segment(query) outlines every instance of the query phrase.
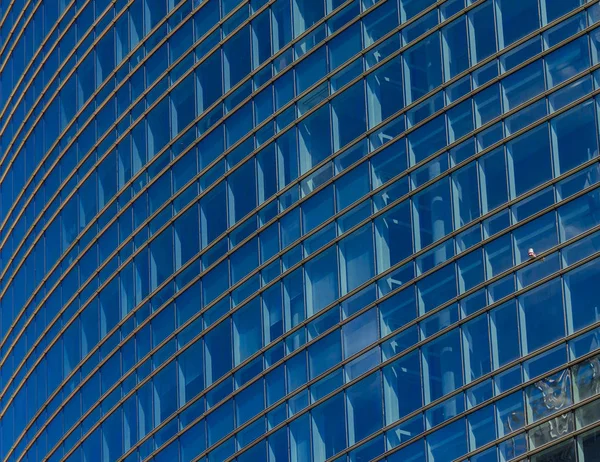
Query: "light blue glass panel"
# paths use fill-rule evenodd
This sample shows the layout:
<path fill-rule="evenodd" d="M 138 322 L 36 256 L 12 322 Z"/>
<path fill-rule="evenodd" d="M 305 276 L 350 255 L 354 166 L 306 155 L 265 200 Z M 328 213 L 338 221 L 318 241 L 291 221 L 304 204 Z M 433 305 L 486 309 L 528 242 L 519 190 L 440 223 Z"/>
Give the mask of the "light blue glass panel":
<path fill-rule="evenodd" d="M 405 52 L 404 57 L 404 75 L 405 83 L 406 103 L 409 104 L 425 95 L 442 83 L 441 53 L 439 36 L 437 33 L 428 37 Z"/>
<path fill-rule="evenodd" d="M 509 178 L 509 187 L 512 199 L 538 185 L 552 177 L 552 164 L 550 158 L 550 146 L 548 128 L 547 124 L 544 124 L 518 137 L 507 144 L 507 154 Z"/>
<path fill-rule="evenodd" d="M 453 391 L 463 385 L 460 339 L 460 333 L 457 328 L 449 332 L 422 347 L 424 399 L 426 404 L 431 402 Z"/>
<path fill-rule="evenodd" d="M 354 444 L 382 427 L 383 423 L 381 376 L 379 372 L 375 372 L 347 389 L 346 393 L 347 401 L 348 443 L 350 445 Z"/>
<path fill-rule="evenodd" d="M 598 144 L 597 139 L 595 113 L 593 101 L 588 101 L 552 119 L 551 124 L 552 148 L 554 161 L 555 175 L 561 174 L 598 155 Z"/>
<path fill-rule="evenodd" d="M 499 48 L 503 49 L 534 30 L 540 26 L 538 4 L 537 0 L 527 0 L 523 1 L 513 0 L 495 0 L 498 29 L 498 34 Z"/>
<path fill-rule="evenodd" d="M 332 302 L 338 297 L 337 256 L 335 247 L 330 247 L 329 249 L 307 263 L 305 265 L 307 311 L 308 317 L 318 312 Z"/>
<path fill-rule="evenodd" d="M 430 435 L 426 438 L 428 451 L 428 460 L 432 462 L 440 462 L 448 460 L 453 460 L 465 454 L 467 450 L 466 419 L 460 419 L 455 422 L 443 427 Z"/>
<path fill-rule="evenodd" d="M 377 273 L 379 274 L 399 262 L 412 253 L 412 241 L 410 223 L 410 205 L 408 201 L 404 201 L 376 219 L 375 222 L 376 241 Z"/>
<path fill-rule="evenodd" d="M 442 238 L 452 230 L 452 217 L 450 212 L 450 208 L 446 206 L 450 201 L 450 186 L 449 179 L 444 178 L 414 196 L 413 201 L 413 213 L 414 227 L 415 249 L 419 250 Z"/>
<path fill-rule="evenodd" d="M 390 61 L 367 76 L 367 103 L 369 128 L 372 128 L 395 113 L 403 107 L 402 70 L 400 56 Z"/>
<path fill-rule="evenodd" d="M 374 265 L 373 232 L 373 227 L 369 224 L 354 232 L 349 236 L 340 241 L 339 247 L 341 296 L 353 290 L 374 276 L 375 269 Z"/>
<path fill-rule="evenodd" d="M 444 70 L 444 81 L 449 80 L 466 69 L 469 65 L 468 49 L 467 42 L 467 28 L 466 17 L 462 16 L 448 25 L 442 28 L 442 39 Z"/>
<path fill-rule="evenodd" d="M 335 455 L 346 447 L 346 438 L 344 408 L 344 397 L 343 393 L 339 393 L 318 406 L 311 411 L 312 423 L 312 441 L 313 460 L 324 460 Z"/>
<path fill-rule="evenodd" d="M 471 61 L 472 66 L 486 58 L 496 51 L 496 28 L 494 22 L 494 7 L 492 2 L 484 2 L 483 4 L 472 10 L 468 14 L 468 25 L 469 41 Z"/>
<path fill-rule="evenodd" d="M 519 297 L 519 306 L 521 341 L 524 353 L 532 352 L 565 335 L 565 324 L 561 284 L 559 279 L 555 279 Z"/>

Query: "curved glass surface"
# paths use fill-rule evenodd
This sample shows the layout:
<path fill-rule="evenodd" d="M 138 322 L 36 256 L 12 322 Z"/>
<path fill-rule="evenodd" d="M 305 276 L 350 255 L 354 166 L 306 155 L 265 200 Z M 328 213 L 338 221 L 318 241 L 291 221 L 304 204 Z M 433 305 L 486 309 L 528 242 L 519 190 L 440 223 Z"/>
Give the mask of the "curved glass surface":
<path fill-rule="evenodd" d="M 0 457 L 2 461 L 351 462 L 508 462 L 590 462 L 600 454 L 600 307 L 597 287 L 600 274 L 600 2 L 580 0 L 170 0 L 0 0 Z"/>

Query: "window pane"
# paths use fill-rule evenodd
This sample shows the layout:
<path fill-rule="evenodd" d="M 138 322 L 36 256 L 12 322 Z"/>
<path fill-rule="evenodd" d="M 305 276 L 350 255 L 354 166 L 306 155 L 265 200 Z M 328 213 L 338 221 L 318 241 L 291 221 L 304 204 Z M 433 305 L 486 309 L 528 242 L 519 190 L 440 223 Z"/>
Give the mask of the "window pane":
<path fill-rule="evenodd" d="M 590 289 L 593 285 L 600 271 L 600 260 L 597 259 L 566 274 L 564 280 L 565 299 L 567 312 L 568 333 L 572 333 L 593 323 L 600 319 L 600 311 L 594 291 Z"/>
<path fill-rule="evenodd" d="M 179 402 L 181 406 L 189 401 L 204 389 L 204 383 L 202 354 L 203 342 L 198 341 L 193 344 L 180 355 L 177 360 L 179 375 Z"/>
<path fill-rule="evenodd" d="M 429 6 L 435 2 L 432 0 L 401 0 L 400 2 L 402 23 L 403 22 L 407 21 L 422 11 Z"/>
<path fill-rule="evenodd" d="M 556 217 L 554 212 L 550 212 L 541 216 L 521 227 L 516 229 L 513 234 L 514 241 L 515 263 L 518 264 L 529 259 L 528 251 L 532 247 L 536 253 L 540 253 L 558 244 L 558 239 L 556 227 Z"/>
<path fill-rule="evenodd" d="M 452 177 L 454 212 L 454 222 L 457 229 L 465 225 L 474 219 L 479 217 L 480 211 L 478 193 L 478 184 L 476 162 L 471 162 L 470 164 L 462 168 L 454 174 L 453 173 Z M 494 173 L 501 177 L 502 171 Z"/>
<path fill-rule="evenodd" d="M 344 295 L 362 284 L 374 276 L 374 269 L 373 230 L 370 224 L 358 230 L 342 240 L 339 244 L 341 295 Z"/>
<path fill-rule="evenodd" d="M 409 134 L 408 139 L 411 166 L 422 161 L 429 156 L 446 146 L 447 141 L 446 134 L 446 121 L 443 115 L 430 121 L 413 132 Z"/>
<path fill-rule="evenodd" d="M 475 122 L 477 128 L 487 123 L 498 116 L 502 113 L 500 94 L 500 84 L 495 84 L 478 93 L 473 97 L 475 109 Z"/>
<path fill-rule="evenodd" d="M 234 364 L 236 366 L 261 348 L 262 344 L 261 328 L 260 299 L 256 298 L 236 312 L 233 317 Z"/>
<path fill-rule="evenodd" d="M 310 444 L 310 413 L 305 413 L 297 419 L 292 421 L 289 425 L 289 433 L 290 441 L 289 445 L 290 451 L 290 462 L 302 462 L 310 460 L 311 455 Z"/>
<path fill-rule="evenodd" d="M 306 201 L 302 206 L 302 213 L 303 235 L 309 232 L 331 217 L 334 212 L 334 199 L 333 195 L 334 191 L 333 186 L 330 185 Z"/>
<path fill-rule="evenodd" d="M 250 26 L 247 25 L 223 44 L 223 81 L 225 86 L 224 90 L 227 91 L 233 87 L 244 77 L 250 72 L 251 68 Z"/>
<path fill-rule="evenodd" d="M 174 230 L 175 270 L 180 268 L 199 252 L 200 243 L 199 240 L 199 223 L 198 206 L 196 205 L 189 209 L 174 222 Z"/>
<path fill-rule="evenodd" d="M 255 159 L 250 159 L 228 177 L 229 209 L 230 226 L 235 223 L 256 207 Z"/>
<path fill-rule="evenodd" d="M 514 300 L 501 305 L 490 312 L 490 326 L 492 350 L 492 357 L 494 369 L 498 368 L 520 356 L 518 336 L 518 330 L 517 307 Z"/>
<path fill-rule="evenodd" d="M 400 110 L 403 106 L 402 76 L 401 59 L 398 57 L 393 59 L 367 76 L 367 99 L 369 116 L 369 129 L 372 128 Z"/>
<path fill-rule="evenodd" d="M 346 447 L 346 437 L 344 411 L 344 397 L 343 393 L 339 393 L 318 406 L 311 411 L 313 436 L 313 460 L 324 460 L 335 455 Z"/>
<path fill-rule="evenodd" d="M 462 364 L 460 342 L 460 334 L 459 329 L 455 329 L 430 343 L 425 345 L 422 349 L 423 372 L 425 403 L 427 404 L 453 391 L 458 387 L 462 386 L 463 382 L 462 377 Z"/>
<path fill-rule="evenodd" d="M 462 329 L 464 346 L 465 374 L 465 379 L 467 383 L 472 381 L 487 373 L 491 370 L 490 350 L 488 330 L 488 322 L 487 315 L 484 314 L 465 324 Z"/>
<path fill-rule="evenodd" d="M 442 40 L 444 56 L 444 78 L 446 82 L 463 71 L 469 66 L 468 57 L 466 18 L 463 16 L 442 29 Z"/>
<path fill-rule="evenodd" d="M 252 47 L 253 69 L 255 69 L 267 59 L 271 55 L 270 30 L 270 22 L 269 11 L 267 10 L 260 14 L 257 18 L 252 21 Z"/>
<path fill-rule="evenodd" d="M 293 0 L 294 37 L 297 37 L 314 24 L 324 15 L 324 2 L 320 0 Z"/>
<path fill-rule="evenodd" d="M 382 185 L 406 169 L 407 164 L 406 153 L 406 139 L 402 138 L 387 147 L 376 155 L 371 158 L 372 178 L 373 183 L 372 188 L 374 189 Z"/>
<path fill-rule="evenodd" d="M 377 311 L 373 308 L 354 319 L 343 327 L 342 331 L 344 354 L 344 358 L 350 357 L 368 346 L 379 338 L 378 332 Z"/>
<path fill-rule="evenodd" d="M 494 23 L 493 2 L 485 2 L 484 4 L 470 11 L 468 15 L 469 37 L 469 42 L 471 54 L 471 65 L 474 65 L 486 58 L 496 51 L 496 42 L 495 37 L 496 29 Z"/>
<path fill-rule="evenodd" d="M 562 47 L 548 55 L 545 59 L 547 79 L 548 79 L 548 88 L 551 88 L 570 78 L 589 67 L 590 64 L 588 36 L 584 36 Z"/>
<path fill-rule="evenodd" d="M 550 148 L 548 132 L 548 126 L 544 124 L 511 141 L 507 145 L 510 190 L 512 199 L 524 193 L 546 181 L 552 177 L 552 166 L 550 158 Z"/>
<path fill-rule="evenodd" d="M 171 93 L 171 139 L 179 133 L 196 117 L 195 110 L 194 79 L 192 75 L 190 75 L 178 85 Z"/>
<path fill-rule="evenodd" d="M 155 289 L 169 276 L 173 273 L 173 232 L 172 227 L 169 227 L 158 236 L 156 238 L 150 245 L 150 272 L 151 290 Z"/>
<path fill-rule="evenodd" d="M 419 313 L 424 314 L 434 309 L 438 306 L 446 302 L 457 295 L 456 276 L 454 265 L 450 264 L 429 275 L 417 283 L 417 289 L 419 305 Z M 440 250 L 445 252 L 445 248 Z"/>
<path fill-rule="evenodd" d="M 421 379 L 419 355 L 416 350 L 408 355 L 390 364 L 383 369 L 384 383 L 385 423 L 389 425 L 422 406 L 421 389 Z M 409 395 L 411 399 L 406 399 Z"/>
<path fill-rule="evenodd" d="M 328 44 L 330 70 L 333 71 L 352 57 L 358 53 L 361 49 L 361 43 L 360 24 L 356 23 L 332 39 Z"/>
<path fill-rule="evenodd" d="M 407 105 L 423 96 L 438 86 L 442 83 L 441 55 L 440 50 L 440 42 L 439 35 L 435 33 L 409 49 L 404 55 L 404 70 L 406 99 Z"/>
<path fill-rule="evenodd" d="M 281 189 L 298 177 L 298 156 L 296 136 L 296 130 L 289 130 L 277 140 L 277 159 L 278 175 L 279 189 Z"/>
<path fill-rule="evenodd" d="M 339 329 L 314 343 L 308 350 L 309 360 L 309 366 L 310 378 L 312 379 L 338 364 L 342 359 L 342 350 L 341 345 L 340 334 Z"/>
<path fill-rule="evenodd" d="M 285 277 L 283 281 L 283 294 L 285 321 L 285 328 L 286 332 L 305 319 L 303 281 L 302 277 L 303 273 L 300 267 L 291 274 Z M 315 295 L 318 301 L 322 302 L 322 299 Z M 321 275 L 316 271 L 315 278 Z M 331 297 L 331 293 L 327 292 L 324 294 Z M 332 260 L 324 257 L 326 256 L 320 256 L 325 260 Z M 309 285 L 307 280 L 307 292 Z M 326 280 L 326 276 L 322 277 Z M 329 267 L 324 270 L 329 270 Z M 315 304 L 311 302 L 313 306 Z"/>
<path fill-rule="evenodd" d="M 504 112 L 508 111 L 543 92 L 545 88 L 544 83 L 543 65 L 542 60 L 538 60 L 533 63 L 503 79 L 502 84 L 504 105 Z"/>
<path fill-rule="evenodd" d="M 563 309 L 561 284 L 559 279 L 555 279 L 519 297 L 521 340 L 525 354 L 532 352 L 565 335 L 565 325 Z"/>
<path fill-rule="evenodd" d="M 258 380 L 240 393 L 235 399 L 236 409 L 236 425 L 238 427 L 257 415 L 264 409 L 264 385 L 262 380 Z"/>
<path fill-rule="evenodd" d="M 429 456 L 428 459 L 431 462 L 443 462 L 449 460 L 453 460 L 463 455 L 467 452 L 467 443 L 465 423 L 465 419 L 461 419 L 436 431 L 427 438 L 427 443 Z"/>
<path fill-rule="evenodd" d="M 155 426 L 162 422 L 176 410 L 177 406 L 176 379 L 176 374 L 175 363 L 171 362 L 155 376 L 153 381 L 154 389 L 155 419 Z"/>
<path fill-rule="evenodd" d="M 410 201 L 404 201 L 376 219 L 375 222 L 377 262 L 377 273 L 379 274 L 397 263 L 401 261 L 412 253 L 412 230 L 410 224 Z"/>
<path fill-rule="evenodd" d="M 386 458 L 387 462 L 421 462 L 426 460 L 425 445 L 424 439 L 421 439 L 392 454 Z"/>
<path fill-rule="evenodd" d="M 600 189 L 595 189 L 580 197 L 566 204 L 559 208 L 559 217 L 560 239 L 563 242 L 579 235 L 598 224 L 600 220 L 600 216 L 598 212 L 598 207 L 600 203 L 599 193 Z"/>
<path fill-rule="evenodd" d="M 335 247 L 332 247 L 310 261 L 305 265 L 306 279 L 306 288 L 307 310 L 308 316 L 318 312 L 332 302 L 338 297 L 337 268 L 337 264 L 336 251 Z"/>
<path fill-rule="evenodd" d="M 413 214 L 415 234 L 415 250 L 419 250 L 442 238 L 448 233 L 452 231 L 452 219 L 450 208 L 446 206 L 450 201 L 450 196 L 449 179 L 445 178 L 443 179 L 413 197 Z"/>
<path fill-rule="evenodd" d="M 365 131 L 366 127 L 364 84 L 362 82 L 358 82 L 332 100 L 331 104 L 332 108 L 333 149 L 335 152 L 342 148 Z"/>
<path fill-rule="evenodd" d="M 585 0 L 564 0 L 560 2 L 555 2 L 551 0 L 541 0 L 541 7 L 543 22 L 544 25 L 550 22 L 583 4 Z"/>
<path fill-rule="evenodd" d="M 198 114 L 202 113 L 216 101 L 221 95 L 223 91 L 222 86 L 221 67 L 221 53 L 218 49 L 198 67 L 195 73 L 196 77 L 196 93 Z"/>
<path fill-rule="evenodd" d="M 494 405 L 489 405 L 477 411 L 468 417 L 468 422 L 469 434 L 470 450 L 473 450 L 486 444 L 496 438 L 494 419 Z M 491 454 L 490 455 L 489 461 L 496 461 L 495 448 L 492 452 L 484 452 L 483 455 Z M 476 459 L 476 462 L 484 462 L 489 459 L 484 458 Z"/>
<path fill-rule="evenodd" d="M 329 105 L 325 105 L 298 125 L 300 153 L 300 174 L 305 173 L 331 154 Z"/>
<path fill-rule="evenodd" d="M 273 51 L 274 53 L 278 51 L 288 43 L 292 38 L 291 15 L 291 9 L 290 0 L 277 0 L 271 8 L 272 16 L 272 24 L 271 22 L 273 41 Z"/>
<path fill-rule="evenodd" d="M 454 142 L 473 130 L 474 127 L 473 122 L 473 106 L 471 100 L 467 100 L 447 112 L 448 122 L 449 126 L 448 131 L 449 142 Z"/>
<path fill-rule="evenodd" d="M 337 210 L 341 210 L 361 198 L 369 192 L 369 166 L 368 162 L 363 162 L 363 163 L 354 168 L 335 182 L 336 192 L 336 198 Z"/>
<path fill-rule="evenodd" d="M 551 121 L 552 146 L 555 165 L 555 175 L 559 175 L 598 155 L 594 102 L 590 101 L 580 105 L 557 117 Z"/>
<path fill-rule="evenodd" d="M 482 213 L 486 213 L 503 204 L 508 200 L 508 189 L 506 175 L 506 162 L 504 148 L 501 147 L 481 157 L 479 161 L 479 178 L 481 185 L 481 199 Z"/>
<path fill-rule="evenodd" d="M 352 386 L 346 391 L 347 399 L 347 412 L 349 445 L 354 444 L 382 427 L 382 411 L 381 376 L 379 372 L 376 372 Z"/>
<path fill-rule="evenodd" d="M 496 11 L 498 26 L 498 31 L 499 47 L 501 50 L 539 27 L 539 19 L 538 4 L 537 0 L 498 0 L 496 3 Z"/>
<path fill-rule="evenodd" d="M 232 362 L 231 353 L 231 328 L 229 318 L 219 324 L 205 336 L 206 379 L 207 386 L 211 384 L 222 376 L 231 369 Z"/>
<path fill-rule="evenodd" d="M 148 151 L 148 160 L 152 159 L 166 144 L 170 140 L 169 121 L 169 103 L 168 98 L 164 98 L 160 103 L 151 110 L 147 117 L 148 127 L 147 149 Z"/>

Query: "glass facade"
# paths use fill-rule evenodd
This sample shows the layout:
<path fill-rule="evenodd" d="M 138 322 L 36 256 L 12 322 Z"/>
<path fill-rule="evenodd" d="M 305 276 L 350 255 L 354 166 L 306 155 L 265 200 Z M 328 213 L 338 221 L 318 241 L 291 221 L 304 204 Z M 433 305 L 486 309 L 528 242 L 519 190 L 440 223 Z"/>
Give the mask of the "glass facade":
<path fill-rule="evenodd" d="M 598 462 L 600 447 L 600 2 L 579 0 L 0 0 L 0 459 L 4 461 L 334 462 L 508 462 Z"/>

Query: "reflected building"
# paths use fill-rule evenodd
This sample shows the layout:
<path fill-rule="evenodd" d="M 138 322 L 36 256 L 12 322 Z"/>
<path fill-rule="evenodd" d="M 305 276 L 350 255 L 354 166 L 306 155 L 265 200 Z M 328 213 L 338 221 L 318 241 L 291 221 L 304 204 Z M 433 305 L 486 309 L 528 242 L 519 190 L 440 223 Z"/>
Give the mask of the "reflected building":
<path fill-rule="evenodd" d="M 596 462 L 600 460 L 600 232 L 600 3 L 595 0 L 17 0 L 0 2 L 0 457 L 1 461 L 308 462 L 509 462 Z"/>

